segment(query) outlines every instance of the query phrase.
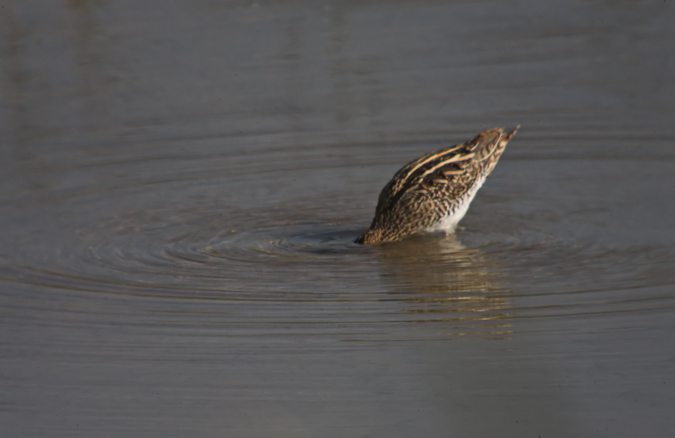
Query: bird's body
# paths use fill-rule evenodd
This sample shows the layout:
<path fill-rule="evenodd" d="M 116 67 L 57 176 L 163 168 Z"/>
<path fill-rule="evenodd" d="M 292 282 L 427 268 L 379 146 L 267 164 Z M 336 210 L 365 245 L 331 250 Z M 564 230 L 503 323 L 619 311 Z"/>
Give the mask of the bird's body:
<path fill-rule="evenodd" d="M 470 204 L 486 178 L 496 165 L 506 146 L 518 128 L 506 133 L 502 127 L 482 132 L 470 141 L 448 148 L 429 153 L 408 164 L 398 171 L 381 192 L 373 221 L 369 229 L 356 240 L 357 243 L 372 244 L 399 240 L 419 232 L 441 231 L 451 233 L 466 213 Z"/>

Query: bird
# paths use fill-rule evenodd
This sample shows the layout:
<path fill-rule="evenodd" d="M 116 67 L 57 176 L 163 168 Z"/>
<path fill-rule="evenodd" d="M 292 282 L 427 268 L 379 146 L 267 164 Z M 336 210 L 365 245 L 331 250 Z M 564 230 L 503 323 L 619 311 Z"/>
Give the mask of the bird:
<path fill-rule="evenodd" d="M 450 235 L 466 213 L 470 204 L 488 176 L 495 167 L 507 144 L 521 126 L 509 131 L 502 127 L 485 130 L 467 142 L 431 152 L 409 163 L 399 170 L 380 193 L 374 217 L 369 228 L 355 240 L 355 243 L 370 245 L 401 240 L 418 233 L 442 231 Z"/>

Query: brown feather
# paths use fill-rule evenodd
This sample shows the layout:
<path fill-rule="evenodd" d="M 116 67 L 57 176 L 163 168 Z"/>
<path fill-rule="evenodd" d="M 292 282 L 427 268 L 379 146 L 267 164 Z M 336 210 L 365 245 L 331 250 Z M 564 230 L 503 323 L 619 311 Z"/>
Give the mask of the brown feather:
<path fill-rule="evenodd" d="M 451 229 L 461 219 L 473 197 L 487 176 L 495 167 L 507 144 L 519 127 L 505 133 L 503 128 L 490 129 L 479 134 L 471 140 L 462 144 L 431 152 L 413 161 L 400 169 L 383 189 L 379 196 L 374 218 L 369 229 L 356 240 L 357 243 L 371 244 L 399 240 L 421 231 L 445 228 L 446 222 Z"/>

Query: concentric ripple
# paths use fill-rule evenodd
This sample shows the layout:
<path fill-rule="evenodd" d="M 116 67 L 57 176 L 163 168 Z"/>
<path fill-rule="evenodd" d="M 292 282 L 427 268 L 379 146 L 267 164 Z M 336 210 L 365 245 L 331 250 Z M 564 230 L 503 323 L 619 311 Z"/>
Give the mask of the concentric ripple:
<path fill-rule="evenodd" d="M 145 171 L 131 172 L 127 161 L 69 166 L 52 171 L 51 179 L 66 181 L 62 185 L 35 191 L 30 184 L 6 201 L 2 227 L 15 232 L 3 234 L 0 258 L 0 275 L 3 281 L 46 288 L 53 294 L 77 294 L 84 301 L 94 296 L 117 300 L 132 300 L 155 315 L 170 315 L 190 321 L 193 314 L 214 315 L 208 321 L 222 323 L 265 324 L 269 332 L 280 326 L 320 326 L 329 332 L 339 326 L 343 339 L 378 337 L 389 339 L 409 336 L 398 324 L 406 322 L 433 323 L 436 335 L 459 334 L 487 334 L 492 337 L 511 336 L 515 322 L 524 319 L 659 311 L 674 304 L 662 288 L 673 285 L 674 248 L 670 243 L 655 244 L 644 238 L 641 246 L 615 240 L 622 224 L 607 226 L 599 219 L 619 201 L 609 198 L 581 217 L 576 213 L 587 201 L 582 197 L 561 197 L 554 207 L 534 192 L 526 203 L 513 194 L 522 192 L 517 179 L 504 187 L 497 176 L 454 236 L 421 236 L 398 243 L 370 248 L 352 242 L 369 222 L 382 173 L 372 166 L 356 166 L 348 159 L 335 159 L 309 148 L 294 150 L 303 166 L 279 165 L 277 155 L 265 151 L 218 162 L 210 153 L 142 161 Z M 636 296 L 634 290 L 653 288 L 651 293 Z M 180 168 L 187 161 L 194 167 Z"/>

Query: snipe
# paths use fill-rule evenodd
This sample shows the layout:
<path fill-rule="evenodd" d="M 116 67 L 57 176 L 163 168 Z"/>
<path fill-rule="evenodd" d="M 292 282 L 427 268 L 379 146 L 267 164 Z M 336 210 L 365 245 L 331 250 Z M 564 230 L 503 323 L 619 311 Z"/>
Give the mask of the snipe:
<path fill-rule="evenodd" d="M 485 179 L 495 167 L 507 144 L 520 127 L 506 133 L 502 127 L 484 131 L 471 140 L 462 144 L 429 153 L 408 164 L 398 171 L 380 194 L 373 221 L 369 229 L 357 239 L 355 243 L 370 244 L 396 241 L 420 232 L 443 231 L 450 234 L 467 211 L 471 202 L 482 185 Z"/>

